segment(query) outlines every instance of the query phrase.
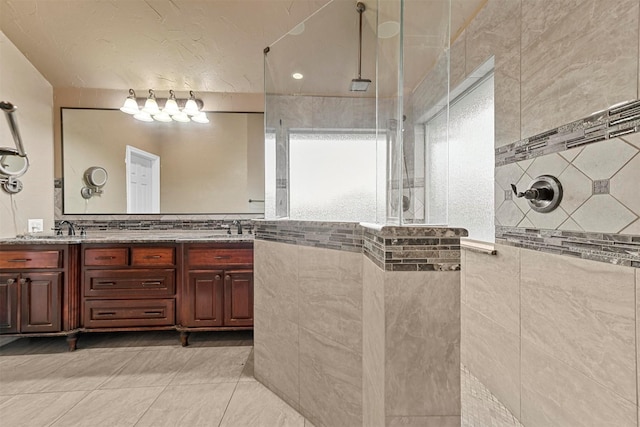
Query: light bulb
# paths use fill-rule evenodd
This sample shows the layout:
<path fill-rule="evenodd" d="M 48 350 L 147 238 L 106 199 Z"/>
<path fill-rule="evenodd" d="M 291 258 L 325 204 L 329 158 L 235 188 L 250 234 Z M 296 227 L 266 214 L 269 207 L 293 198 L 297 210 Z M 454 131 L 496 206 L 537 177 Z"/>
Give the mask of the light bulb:
<path fill-rule="evenodd" d="M 135 118 L 133 119 L 139 120 L 145 122 L 152 122 L 153 120 L 153 118 L 147 113 L 143 111 L 141 111 L 139 112 L 133 116 Z"/>
<path fill-rule="evenodd" d="M 205 112 L 199 112 L 199 113 L 195 115 L 190 119 L 194 121 L 194 122 L 201 123 L 205 124 L 210 122 Z"/>
<path fill-rule="evenodd" d="M 129 91 L 129 95 L 125 100 L 123 106 L 119 109 L 123 112 L 129 114 L 135 114 L 139 112 L 139 108 L 137 102 L 135 98 L 135 93 L 132 88 Z"/>
<path fill-rule="evenodd" d="M 180 110 L 176 101 L 176 98 L 174 93 L 173 90 L 169 90 L 170 96 L 167 100 L 163 109 L 163 112 L 167 114 L 172 115 L 176 114 L 180 112 Z"/>
<path fill-rule="evenodd" d="M 154 92 L 151 88 L 149 91 L 149 96 L 145 102 L 144 108 L 142 110 L 150 115 L 154 115 L 159 113 L 161 111 L 160 110 L 156 101 Z"/>
<path fill-rule="evenodd" d="M 157 114 L 153 115 L 153 119 L 160 122 L 171 122 L 172 120 L 171 116 L 167 113 L 163 111 Z"/>
<path fill-rule="evenodd" d="M 193 116 L 199 113 L 199 110 L 193 91 L 190 91 L 190 97 L 187 101 L 183 110 L 182 111 L 187 114 L 191 116 Z"/>
<path fill-rule="evenodd" d="M 178 113 L 173 116 L 172 117 L 173 120 L 179 122 L 189 122 L 190 120 L 190 119 L 186 113 L 182 112 Z"/>

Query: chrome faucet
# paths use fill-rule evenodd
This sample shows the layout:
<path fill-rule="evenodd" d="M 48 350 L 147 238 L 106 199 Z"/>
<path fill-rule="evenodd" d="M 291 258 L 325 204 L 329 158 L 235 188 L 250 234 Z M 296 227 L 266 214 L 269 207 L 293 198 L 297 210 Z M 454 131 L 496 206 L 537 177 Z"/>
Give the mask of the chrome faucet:
<path fill-rule="evenodd" d="M 68 235 L 71 236 L 75 236 L 75 230 L 74 226 L 71 222 L 66 220 L 63 220 L 59 222 L 59 228 L 56 229 L 58 235 L 62 235 L 62 228 L 60 228 L 64 225 L 68 225 Z"/>
<path fill-rule="evenodd" d="M 237 234 L 241 235 L 242 233 L 243 235 L 242 223 L 240 221 L 236 220 L 234 220 L 232 224 L 237 226 Z"/>

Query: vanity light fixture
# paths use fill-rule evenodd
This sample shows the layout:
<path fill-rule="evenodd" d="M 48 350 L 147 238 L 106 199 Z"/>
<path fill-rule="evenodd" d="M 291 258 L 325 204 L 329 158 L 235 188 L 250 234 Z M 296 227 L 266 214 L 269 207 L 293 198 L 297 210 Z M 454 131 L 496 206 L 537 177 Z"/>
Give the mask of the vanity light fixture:
<path fill-rule="evenodd" d="M 199 123 L 205 124 L 210 122 L 205 112 L 199 112 L 199 113 L 195 115 L 190 119 L 193 121 Z"/>
<path fill-rule="evenodd" d="M 198 106 L 196 102 L 195 96 L 193 91 L 189 91 L 190 97 L 186 102 L 184 109 L 182 111 L 188 115 L 193 116 L 199 113 L 200 112 Z"/>
<path fill-rule="evenodd" d="M 143 111 L 149 114 L 150 115 L 155 115 L 159 113 L 160 112 L 153 89 L 149 89 L 149 96 L 145 102 L 144 106 Z"/>
<path fill-rule="evenodd" d="M 135 119 L 146 122 L 158 121 L 161 122 L 169 122 L 173 121 L 182 122 L 189 122 L 193 120 L 198 123 L 209 123 L 206 113 L 200 110 L 203 105 L 202 100 L 196 98 L 193 91 L 189 91 L 189 99 L 177 99 L 173 90 L 169 90 L 169 98 L 156 98 L 154 89 L 149 89 L 149 94 L 148 98 L 137 98 L 134 90 L 129 88 L 129 94 L 120 110 L 128 114 L 133 115 Z M 140 108 L 141 107 L 144 103 L 144 107 Z"/>
<path fill-rule="evenodd" d="M 139 113 L 139 108 L 136 99 L 135 91 L 133 89 L 129 89 L 129 96 L 126 98 L 124 103 L 120 110 L 125 113 L 133 115 Z"/>
<path fill-rule="evenodd" d="M 168 98 L 163 109 L 163 112 L 171 116 L 179 113 L 180 111 L 176 99 L 175 94 L 173 90 L 169 90 L 169 100 Z"/>
<path fill-rule="evenodd" d="M 179 122 L 184 122 L 182 123 L 188 122 L 191 120 L 187 114 L 183 111 L 179 113 L 172 116 L 172 120 Z"/>
<path fill-rule="evenodd" d="M 153 121 L 153 117 L 152 119 L 151 115 L 144 111 L 140 111 L 134 115 L 134 119 L 145 122 L 151 122 Z"/>

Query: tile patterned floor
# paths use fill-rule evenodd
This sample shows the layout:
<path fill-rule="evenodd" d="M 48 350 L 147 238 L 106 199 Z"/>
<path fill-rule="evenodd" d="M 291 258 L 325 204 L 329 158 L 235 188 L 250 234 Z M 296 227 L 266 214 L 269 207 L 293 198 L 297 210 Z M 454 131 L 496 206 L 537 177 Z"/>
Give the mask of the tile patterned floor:
<path fill-rule="evenodd" d="M 192 333 L 189 347 L 182 349 L 176 332 L 96 334 L 81 335 L 76 352 L 68 352 L 64 338 L 19 339 L 0 348 L 0 425 L 16 427 L 25 426 L 39 427 L 106 426 L 110 427 L 145 426 L 292 427 L 314 427 L 308 421 L 253 378 L 252 337 L 250 333 Z M 477 379 L 463 368 L 462 373 L 463 407 L 463 427 L 522 427 L 517 421 Z"/>

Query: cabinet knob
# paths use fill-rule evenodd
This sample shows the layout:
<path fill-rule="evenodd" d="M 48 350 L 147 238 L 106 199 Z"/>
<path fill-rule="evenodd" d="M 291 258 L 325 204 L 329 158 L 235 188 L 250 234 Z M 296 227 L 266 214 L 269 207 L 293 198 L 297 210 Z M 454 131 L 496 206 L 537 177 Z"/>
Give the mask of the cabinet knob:
<path fill-rule="evenodd" d="M 20 279 L 20 284 L 23 285 L 27 282 L 27 279 L 23 278 Z"/>
<path fill-rule="evenodd" d="M 220 280 L 221 278 L 221 277 L 219 274 L 215 276 L 215 280 Z"/>
<path fill-rule="evenodd" d="M 6 282 L 7 285 L 13 285 L 11 284 L 15 283 L 15 279 L 8 279 Z"/>
<path fill-rule="evenodd" d="M 225 280 L 230 280 L 231 278 L 231 276 L 230 275 L 226 275 L 225 278 Z"/>

